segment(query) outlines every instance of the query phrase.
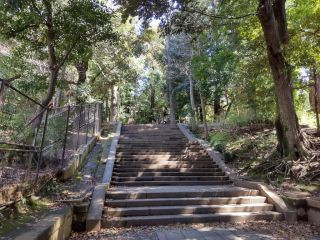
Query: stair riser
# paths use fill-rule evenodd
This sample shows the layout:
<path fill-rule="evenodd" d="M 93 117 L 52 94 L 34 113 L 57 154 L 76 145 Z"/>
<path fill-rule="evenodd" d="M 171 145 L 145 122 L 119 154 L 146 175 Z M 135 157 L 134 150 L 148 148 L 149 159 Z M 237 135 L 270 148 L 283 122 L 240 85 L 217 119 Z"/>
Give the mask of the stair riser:
<path fill-rule="evenodd" d="M 208 177 L 204 176 L 187 176 L 181 177 L 183 176 L 177 177 L 174 176 L 172 177 L 167 176 L 169 177 L 163 176 L 165 177 L 113 177 L 112 180 L 115 181 L 119 182 L 132 181 L 181 181 L 206 181 L 222 181 L 230 179 L 226 176 L 212 176 Z"/>
<path fill-rule="evenodd" d="M 141 219 L 137 218 L 128 220 L 117 220 L 113 219 L 110 221 L 102 220 L 102 228 L 115 227 L 125 227 L 147 225 L 157 225 L 178 224 L 176 223 L 184 224 L 199 223 L 222 222 L 229 222 L 234 223 L 239 222 L 237 223 L 252 221 L 263 221 L 261 220 L 270 221 L 279 221 L 283 220 L 283 215 L 279 214 L 275 215 L 262 214 L 249 216 L 233 216 L 226 214 L 222 215 L 216 214 L 218 215 L 206 216 L 197 215 L 195 216 L 177 216 L 173 217 L 171 216 L 155 217 L 151 219 Z"/>
<path fill-rule="evenodd" d="M 204 192 L 161 192 L 147 193 L 149 194 L 143 193 L 116 193 L 110 192 L 106 194 L 107 198 L 116 199 L 143 199 L 164 198 L 191 198 L 200 197 L 204 198 L 221 197 L 233 197 L 254 196 L 258 196 L 259 192 L 258 190 L 241 190 L 243 191 L 238 190 L 240 191 L 226 191 Z"/>
<path fill-rule="evenodd" d="M 143 181 L 131 182 L 120 182 L 112 181 L 112 184 L 116 186 L 161 186 L 189 186 L 208 185 L 228 185 L 232 183 L 231 181 L 174 181 L 176 182 L 170 181 L 153 181 L 147 182 Z"/>
<path fill-rule="evenodd" d="M 222 172 L 211 172 L 189 173 L 183 173 L 177 172 L 169 173 L 163 172 L 153 173 L 139 172 L 137 173 L 114 173 L 114 175 L 112 176 L 119 177 L 152 177 L 169 176 L 167 177 L 176 176 L 223 176 L 226 175 Z"/>
<path fill-rule="evenodd" d="M 168 215 L 191 214 L 209 214 L 220 213 L 243 212 L 248 212 L 271 211 L 273 208 L 273 206 L 253 206 L 249 208 L 239 206 L 217 207 L 213 207 L 208 206 L 204 207 L 185 208 L 183 207 L 175 209 L 166 208 L 156 209 L 148 208 L 141 210 L 125 210 L 119 211 L 112 209 L 105 208 L 105 212 L 108 216 L 113 217 L 120 217 L 141 216 L 147 216 Z"/>
<path fill-rule="evenodd" d="M 115 167 L 121 168 L 125 167 L 126 168 L 137 168 L 141 169 L 154 168 L 162 169 L 163 168 L 201 168 L 208 168 L 217 167 L 217 165 L 213 164 L 203 164 L 199 163 L 191 164 L 143 164 L 125 163 L 117 163 L 116 162 Z"/>
<path fill-rule="evenodd" d="M 152 159 L 148 158 L 142 158 L 140 159 L 132 158 L 117 157 L 116 160 L 118 162 L 128 161 L 132 162 L 147 163 L 158 163 L 167 162 L 171 163 L 176 161 L 177 162 L 199 162 L 204 163 L 202 162 L 212 163 L 213 161 L 212 159 L 206 158 L 200 158 L 202 159 L 196 158 L 197 159 L 189 158 L 156 158 Z"/>
<path fill-rule="evenodd" d="M 185 172 L 195 172 L 193 173 L 200 172 L 221 172 L 221 169 L 217 168 L 190 168 L 192 169 L 184 168 L 174 168 L 168 169 L 170 168 L 164 169 L 160 169 L 156 168 L 152 169 L 150 168 L 146 169 L 140 168 L 119 168 L 115 167 L 114 170 L 115 174 L 117 172 L 142 172 L 140 171 L 149 172 L 178 172 L 176 171 Z"/>
<path fill-rule="evenodd" d="M 206 153 L 202 152 L 196 153 L 198 152 L 190 153 L 170 152 L 131 152 L 117 152 L 116 155 L 117 157 L 124 156 L 124 157 L 129 156 L 145 156 L 145 157 L 149 156 L 153 156 L 162 157 L 160 156 L 167 157 L 171 157 L 169 156 L 178 157 L 199 157 L 197 156 L 205 157 L 210 156 Z"/>
<path fill-rule="evenodd" d="M 253 198 L 239 197 L 237 198 L 202 198 L 194 199 L 190 198 L 164 199 L 150 199 L 128 200 L 114 200 L 116 201 L 108 200 L 106 202 L 106 206 L 115 208 L 118 207 L 145 207 L 166 206 L 170 206 L 205 205 L 212 205 L 235 204 L 249 204 L 266 203 L 266 197 L 255 197 Z"/>
<path fill-rule="evenodd" d="M 117 152 L 120 153 L 133 153 L 131 152 L 139 153 L 143 155 L 157 153 L 166 153 L 164 154 L 171 153 L 178 153 L 182 155 L 190 153 L 190 154 L 194 154 L 196 153 L 200 154 L 204 154 L 207 152 L 204 150 L 191 149 L 179 148 L 172 149 L 168 148 L 127 148 L 125 149 L 123 148 L 119 149 L 117 149 Z"/>
<path fill-rule="evenodd" d="M 169 149 L 181 149 L 200 150 L 204 150 L 201 146 L 197 146 L 185 144 L 176 144 L 172 146 L 167 144 L 157 145 L 154 144 L 153 146 L 142 144 L 118 144 L 117 147 L 117 149 L 162 149 L 160 148 Z"/>

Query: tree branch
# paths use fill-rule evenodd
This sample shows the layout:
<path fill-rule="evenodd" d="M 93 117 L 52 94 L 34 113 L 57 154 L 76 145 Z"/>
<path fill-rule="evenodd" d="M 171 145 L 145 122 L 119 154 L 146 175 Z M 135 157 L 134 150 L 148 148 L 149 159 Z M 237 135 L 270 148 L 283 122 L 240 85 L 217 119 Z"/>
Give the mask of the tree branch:
<path fill-rule="evenodd" d="M 190 13 L 195 13 L 212 18 L 222 19 L 231 20 L 235 20 L 244 18 L 254 16 L 258 15 L 255 13 L 249 13 L 237 16 L 226 15 L 222 15 L 210 14 L 206 12 L 195 9 L 190 10 L 188 9 L 182 9 L 182 11 Z"/>
<path fill-rule="evenodd" d="M 69 56 L 76 45 L 77 44 L 77 40 L 73 42 L 73 43 L 66 53 L 62 59 L 62 60 L 58 66 L 57 69 L 59 70 L 64 64 Z"/>

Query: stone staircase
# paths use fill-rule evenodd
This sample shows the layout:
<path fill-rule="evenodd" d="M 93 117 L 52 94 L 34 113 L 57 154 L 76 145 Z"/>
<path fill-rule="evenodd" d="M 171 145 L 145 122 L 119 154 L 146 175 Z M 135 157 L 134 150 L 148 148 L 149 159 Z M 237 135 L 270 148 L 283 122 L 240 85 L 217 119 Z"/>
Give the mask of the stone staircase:
<path fill-rule="evenodd" d="M 106 227 L 121 227 L 139 225 L 153 225 L 179 223 L 198 223 L 222 221 L 239 222 L 253 220 L 281 220 L 283 215 L 274 211 L 274 205 L 266 203 L 266 198 L 259 195 L 259 191 L 233 186 L 231 181 L 212 159 L 199 143 L 188 141 L 176 125 L 127 125 L 123 126 L 117 149 L 116 160 L 110 189 L 107 194 L 102 225 Z"/>

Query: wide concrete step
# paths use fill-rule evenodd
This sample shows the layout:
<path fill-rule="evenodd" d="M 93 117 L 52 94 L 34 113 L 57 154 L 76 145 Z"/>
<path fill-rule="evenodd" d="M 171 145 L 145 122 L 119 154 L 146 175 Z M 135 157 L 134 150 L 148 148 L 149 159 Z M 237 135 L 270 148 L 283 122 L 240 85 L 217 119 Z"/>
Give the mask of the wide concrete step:
<path fill-rule="evenodd" d="M 113 181 L 110 183 L 116 186 L 185 186 L 204 185 L 227 185 L 232 183 L 232 181 L 228 180 L 202 180 L 200 181 L 196 180 L 192 181 L 194 180 L 187 181 L 189 180 L 182 181 L 184 180 L 181 180 L 177 181 L 129 181 L 123 182 L 117 181 Z"/>
<path fill-rule="evenodd" d="M 114 181 L 120 182 L 137 181 L 222 181 L 229 180 L 229 177 L 227 176 L 154 176 L 134 177 L 119 177 L 115 176 L 111 179 Z"/>
<path fill-rule="evenodd" d="M 217 168 L 161 168 L 163 169 L 155 168 L 151 168 L 149 167 L 145 169 L 146 168 L 137 168 L 119 167 L 115 166 L 114 171 L 115 172 L 156 172 L 219 172 L 223 171 L 221 169 L 216 167 Z"/>
<path fill-rule="evenodd" d="M 204 197 L 182 198 L 164 198 L 142 199 L 130 199 L 112 200 L 110 199 L 106 200 L 106 206 L 115 208 L 118 207 L 122 208 L 127 207 L 131 207 L 166 206 L 174 206 L 197 205 L 213 205 L 236 204 L 249 204 L 266 203 L 266 197 L 260 196 L 242 196 L 240 197 Z"/>
<path fill-rule="evenodd" d="M 190 214 L 168 215 L 149 216 L 145 216 L 121 217 L 105 218 L 102 222 L 102 227 L 125 227 L 143 225 L 161 225 L 166 224 L 189 223 L 197 223 L 220 222 L 237 222 L 258 221 L 262 220 L 273 221 L 278 221 L 283 220 L 283 214 L 271 211 L 265 211 L 263 212 L 242 212 L 226 213 L 204 214 Z"/>
<path fill-rule="evenodd" d="M 167 155 L 165 156 L 155 155 L 149 156 L 151 155 L 128 155 L 124 156 L 116 156 L 116 159 L 119 160 L 151 160 L 160 160 L 158 161 L 165 160 L 174 160 L 172 161 L 190 160 L 203 161 L 201 160 L 210 161 L 214 161 L 208 156 L 200 156 L 202 155 L 194 156 L 189 156 L 191 157 L 185 156 L 171 156 Z"/>
<path fill-rule="evenodd" d="M 181 156 L 182 154 L 185 156 L 199 156 L 197 155 L 204 156 L 208 156 L 208 154 L 203 152 L 198 153 L 196 152 L 183 153 L 175 152 L 149 152 L 151 153 L 145 152 L 118 152 L 117 151 L 116 156 L 160 156 L 164 157 L 173 156 Z"/>
<path fill-rule="evenodd" d="M 206 153 L 206 151 L 204 150 L 193 149 L 175 148 L 157 148 L 159 149 L 153 148 L 121 148 L 116 150 L 120 153 L 136 153 L 134 154 L 140 153 L 144 154 L 163 153 L 177 153 L 181 154 L 194 153 Z"/>
<path fill-rule="evenodd" d="M 115 167 L 119 167 L 119 168 L 123 167 L 132 168 L 156 168 L 160 169 L 167 168 L 190 168 L 194 167 L 199 168 L 206 168 L 217 167 L 217 165 L 213 163 L 203 164 L 200 162 L 195 163 L 191 162 L 185 163 L 160 163 L 145 163 L 125 162 L 117 162 L 116 164 L 115 162 Z"/>
<path fill-rule="evenodd" d="M 140 143 L 142 144 L 119 144 L 117 145 L 117 149 L 124 149 L 122 148 L 129 149 L 141 149 L 139 148 L 146 149 L 157 149 L 161 148 L 172 149 L 180 148 L 189 149 L 199 150 L 203 150 L 203 148 L 199 145 L 180 144 L 171 145 L 165 144 L 155 145 L 157 144 L 151 145 L 147 145 Z"/>
<path fill-rule="evenodd" d="M 115 171 L 113 176 L 122 177 L 148 177 L 167 176 L 224 176 L 225 174 L 225 173 L 221 171 L 222 172 L 124 172 L 122 173 L 116 172 Z"/>
<path fill-rule="evenodd" d="M 195 159 L 185 160 L 187 159 L 175 160 L 134 160 L 120 159 L 122 160 L 117 159 L 116 163 L 125 164 L 148 164 L 146 165 L 153 164 L 165 165 L 170 164 L 205 164 L 217 166 L 217 164 L 211 160 L 203 161 L 205 160 L 199 161 Z"/>
<path fill-rule="evenodd" d="M 106 207 L 104 211 L 110 217 L 117 217 L 140 216 L 165 215 L 193 214 L 199 214 L 220 213 L 243 212 L 249 212 L 272 211 L 274 205 L 265 203 L 258 203 L 256 204 L 237 204 L 215 205 L 197 205 L 175 206 L 164 206 L 142 207 L 137 207 L 115 208 L 110 208 Z"/>
<path fill-rule="evenodd" d="M 138 156 L 140 157 L 130 156 L 123 157 L 125 156 L 119 157 L 120 156 L 116 157 L 116 162 L 123 161 L 142 162 L 150 163 L 163 162 L 170 162 L 179 161 L 177 162 L 186 161 L 205 162 L 213 162 L 213 160 L 211 158 L 207 157 L 166 157 L 154 157 L 154 158 Z"/>
<path fill-rule="evenodd" d="M 158 139 L 160 140 L 154 139 L 141 139 L 120 137 L 119 140 L 119 144 L 146 144 L 150 145 L 165 144 L 175 145 L 176 144 L 186 144 L 189 142 L 186 140 L 174 140 L 174 141 L 171 139 Z"/>
<path fill-rule="evenodd" d="M 107 193 L 106 197 L 110 199 L 142 199 L 165 198 L 179 198 L 212 197 L 231 197 L 254 196 L 258 196 L 260 191 L 251 189 L 236 187 L 231 185 L 225 186 L 213 186 L 209 183 L 205 186 L 169 186 L 165 188 L 161 187 L 130 187 L 112 188 Z"/>

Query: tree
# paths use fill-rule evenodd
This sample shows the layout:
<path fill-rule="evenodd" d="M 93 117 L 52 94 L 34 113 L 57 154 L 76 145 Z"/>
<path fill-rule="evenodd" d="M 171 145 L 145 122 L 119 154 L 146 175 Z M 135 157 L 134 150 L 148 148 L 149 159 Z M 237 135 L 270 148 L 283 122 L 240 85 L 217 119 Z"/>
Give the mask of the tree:
<path fill-rule="evenodd" d="M 63 2 L 59 2 L 55 0 L 30 0 L 26 1 L 2 1 L 0 5 L 0 17 L 1 27 L 0 34 L 8 39 L 15 39 L 20 42 L 22 47 L 26 52 L 31 51 L 36 52 L 40 60 L 48 60 L 48 70 L 50 74 L 50 78 L 46 96 L 42 98 L 41 103 L 44 106 L 48 106 L 54 94 L 60 69 L 64 65 L 75 49 L 79 49 L 83 46 L 88 47 L 99 41 L 114 38 L 114 35 L 111 22 L 112 13 L 103 5 L 95 1 L 87 0 L 78 1 L 74 0 Z M 39 109 L 38 113 L 42 112 Z"/>
<path fill-rule="evenodd" d="M 304 145 L 304 140 L 300 128 L 294 105 L 292 84 L 291 71 L 290 66 L 286 60 L 284 54 L 285 45 L 288 43 L 289 39 L 288 35 L 285 4 L 285 0 L 259 0 L 258 15 L 264 34 L 267 46 L 269 62 L 272 72 L 275 88 L 275 92 L 277 100 L 277 112 L 276 127 L 280 153 L 284 156 L 288 156 L 294 159 L 297 157 L 306 156 L 308 152 Z"/>

